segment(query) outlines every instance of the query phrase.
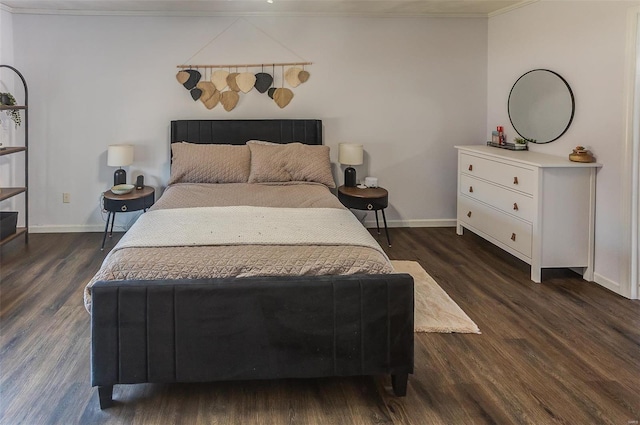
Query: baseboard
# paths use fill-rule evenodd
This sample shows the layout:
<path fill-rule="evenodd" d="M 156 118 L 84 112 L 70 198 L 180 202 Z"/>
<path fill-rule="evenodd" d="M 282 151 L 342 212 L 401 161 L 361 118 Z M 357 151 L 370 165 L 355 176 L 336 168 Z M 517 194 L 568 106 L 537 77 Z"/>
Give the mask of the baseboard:
<path fill-rule="evenodd" d="M 387 220 L 388 227 L 456 227 L 456 219 L 422 219 L 420 220 Z M 364 221 L 365 227 L 370 228 L 376 228 L 376 223 L 375 219 L 368 219 Z M 384 226 L 384 224 L 380 216 L 380 226 Z"/>
<path fill-rule="evenodd" d="M 79 233 L 104 232 L 104 224 L 102 225 L 61 225 L 29 226 L 29 233 Z M 114 225 L 114 232 L 123 232 L 126 230 L 124 226 Z"/>

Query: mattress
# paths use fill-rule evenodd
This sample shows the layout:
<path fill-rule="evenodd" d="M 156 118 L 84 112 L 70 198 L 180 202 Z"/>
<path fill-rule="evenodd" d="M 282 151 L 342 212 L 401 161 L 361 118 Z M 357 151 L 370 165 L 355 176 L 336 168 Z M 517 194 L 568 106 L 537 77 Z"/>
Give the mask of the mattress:
<path fill-rule="evenodd" d="M 270 276 L 378 274 L 394 273 L 391 263 L 381 250 L 359 245 L 305 244 L 295 244 L 270 245 L 234 244 L 215 245 L 115 247 L 106 257 L 101 268 L 87 285 L 85 291 L 85 306 L 90 312 L 91 302 L 91 286 L 98 281 L 123 280 L 158 280 Z M 186 208 L 241 206 L 274 208 L 322 208 L 345 209 L 325 185 L 310 183 L 265 184 L 245 183 L 207 184 L 181 183 L 169 186 L 151 210 Z"/>

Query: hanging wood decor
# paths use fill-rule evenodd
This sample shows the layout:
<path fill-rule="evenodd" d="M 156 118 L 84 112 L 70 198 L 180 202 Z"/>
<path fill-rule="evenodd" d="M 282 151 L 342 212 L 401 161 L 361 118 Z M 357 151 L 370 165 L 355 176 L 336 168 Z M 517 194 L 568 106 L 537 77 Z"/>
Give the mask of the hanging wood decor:
<path fill-rule="evenodd" d="M 271 85 L 273 81 L 273 77 L 269 74 L 264 72 L 264 66 L 260 73 L 255 74 L 256 81 L 254 85 L 257 91 L 264 94 L 268 90 Z"/>
<path fill-rule="evenodd" d="M 234 73 L 230 73 L 227 77 L 227 84 L 229 88 L 235 92 L 239 92 L 241 90 L 240 89 L 237 83 L 236 79 L 239 74 L 240 73 L 235 72 Z"/>
<path fill-rule="evenodd" d="M 196 87 L 202 91 L 202 95 L 201 95 L 200 99 L 203 103 L 211 97 L 217 90 L 215 86 L 212 82 L 208 81 L 200 81 L 197 85 Z"/>
<path fill-rule="evenodd" d="M 298 76 L 302 69 L 296 67 L 292 67 L 287 70 L 285 74 L 285 78 L 288 84 L 294 88 L 300 85 L 301 81 Z"/>
<path fill-rule="evenodd" d="M 208 99 L 203 102 L 206 108 L 209 109 L 213 109 L 219 102 L 221 98 L 221 92 L 220 92 L 216 90 Z"/>
<path fill-rule="evenodd" d="M 213 72 L 211 77 L 211 81 L 215 86 L 218 91 L 223 91 L 227 86 L 227 78 L 229 74 L 229 72 L 225 70 L 218 70 L 214 72 Z"/>
<path fill-rule="evenodd" d="M 238 93 L 234 91 L 229 90 L 221 93 L 221 97 L 220 102 L 223 106 L 224 109 L 228 112 L 234 109 L 239 101 L 239 97 Z"/>
<path fill-rule="evenodd" d="M 209 109 L 213 109 L 219 101 L 226 111 L 231 111 L 236 107 L 239 101 L 239 93 L 247 94 L 255 87 L 257 92 L 266 94 L 282 109 L 289 105 L 294 97 L 293 91 L 284 86 L 285 82 L 294 89 L 309 80 L 310 73 L 299 66 L 311 65 L 311 62 L 298 62 L 296 63 L 252 64 L 213 65 L 178 65 L 182 69 L 177 73 L 176 78 L 183 86 L 189 90 L 194 101 L 199 100 Z M 273 86 L 275 71 L 275 66 L 280 66 L 282 81 L 279 88 Z M 197 70 L 202 68 L 208 76 L 207 69 L 226 68 L 212 71 L 209 81 L 202 79 L 202 74 Z M 255 74 L 247 70 L 253 67 L 261 67 L 261 71 Z M 246 72 L 230 72 L 225 69 L 236 69 L 245 68 Z M 272 73 L 264 72 L 264 66 L 272 65 Z"/>
<path fill-rule="evenodd" d="M 284 108 L 292 101 L 294 94 L 292 90 L 284 87 L 284 81 L 294 89 L 309 80 L 310 74 L 304 67 L 311 64 L 293 51 L 258 27 L 241 17 L 237 19 L 188 59 L 187 63 L 240 20 L 243 20 L 304 61 L 299 62 L 262 64 L 197 65 L 178 65 L 179 71 L 175 77 L 189 92 L 194 101 L 200 100 L 206 108 L 212 109 L 220 102 L 226 111 L 232 111 L 237 105 L 240 98 L 239 91 L 246 95 L 255 87 L 257 92 L 261 94 L 266 93 L 280 108 Z M 275 71 L 275 66 L 282 67 L 282 80 L 280 88 L 274 87 Z M 273 68 L 271 74 L 264 72 L 264 67 L 269 65 Z M 203 70 L 206 77 L 210 71 L 210 78 L 201 80 L 202 76 L 199 70 Z M 259 68 L 259 72 L 251 72 L 249 68 Z M 244 72 L 238 72 L 238 68 L 244 68 Z M 232 68 L 236 72 L 231 72 Z"/>
<path fill-rule="evenodd" d="M 240 90 L 245 94 L 252 90 L 256 82 L 256 76 L 252 73 L 248 72 L 244 72 L 239 74 L 236 78 L 236 82 Z"/>

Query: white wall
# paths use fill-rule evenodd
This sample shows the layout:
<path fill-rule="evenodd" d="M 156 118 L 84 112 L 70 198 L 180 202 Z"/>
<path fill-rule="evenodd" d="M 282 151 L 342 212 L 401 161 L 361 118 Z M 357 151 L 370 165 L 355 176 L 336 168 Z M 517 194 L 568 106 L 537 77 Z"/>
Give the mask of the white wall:
<path fill-rule="evenodd" d="M 199 102 L 194 103 L 186 90 L 175 80 L 176 65 L 183 63 L 229 25 L 235 18 L 194 18 L 14 15 L 15 62 L 29 81 L 31 93 L 31 224 L 34 230 L 102 230 L 103 222 L 99 209 L 99 194 L 111 185 L 113 169 L 106 166 L 107 145 L 126 142 L 136 145 L 135 162 L 127 171 L 129 179 L 142 172 L 148 184 L 160 187 L 168 181 L 169 123 L 171 119 L 296 118 L 320 118 L 325 124 L 325 143 L 332 148 L 332 160 L 337 161 L 337 144 L 343 141 L 364 143 L 367 163 L 358 168 L 359 177 L 374 175 L 390 192 L 390 208 L 387 216 L 397 224 L 428 224 L 430 220 L 450 222 L 455 216 L 456 161 L 454 145 L 485 139 L 487 24 L 486 19 L 260 18 L 241 19 L 190 63 L 254 63 L 301 60 L 255 28 L 254 24 L 305 59 L 313 62 L 310 81 L 294 89 L 295 96 L 291 104 L 281 111 L 269 98 L 254 91 L 242 97 L 236 109 L 228 113 L 219 106 L 210 112 Z M 62 204 L 62 192 L 71 193 L 71 204 Z M 120 214 L 120 224 L 126 224 L 134 214 Z"/>
<path fill-rule="evenodd" d="M 626 128 L 625 119 L 625 61 L 627 26 L 627 15 L 630 9 L 639 5 L 639 1 L 542 1 L 489 19 L 488 35 L 488 94 L 487 134 L 498 125 L 504 125 L 509 138 L 516 135 L 509 121 L 506 105 L 510 89 L 518 77 L 531 69 L 544 68 L 556 71 L 566 79 L 574 92 L 576 107 L 574 120 L 567 133 L 558 140 L 548 144 L 530 146 L 531 150 L 565 156 L 578 144 L 590 148 L 600 163 L 604 164 L 597 177 L 595 270 L 596 281 L 615 290 L 625 292 L 620 286 L 628 253 L 623 233 L 629 224 L 622 220 L 624 199 L 622 189 L 626 160 L 624 153 Z"/>

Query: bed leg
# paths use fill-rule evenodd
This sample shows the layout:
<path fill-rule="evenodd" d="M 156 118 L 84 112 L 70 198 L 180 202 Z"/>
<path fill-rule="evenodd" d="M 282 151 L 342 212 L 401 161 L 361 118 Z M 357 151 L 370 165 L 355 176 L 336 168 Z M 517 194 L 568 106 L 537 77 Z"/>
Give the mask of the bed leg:
<path fill-rule="evenodd" d="M 113 385 L 106 386 L 98 386 L 98 390 L 100 409 L 105 409 L 111 407 L 113 404 L 112 393 L 113 395 Z"/>
<path fill-rule="evenodd" d="M 407 388 L 408 376 L 407 372 L 403 374 L 391 375 L 392 385 L 393 391 L 395 395 L 399 397 L 406 396 Z"/>

